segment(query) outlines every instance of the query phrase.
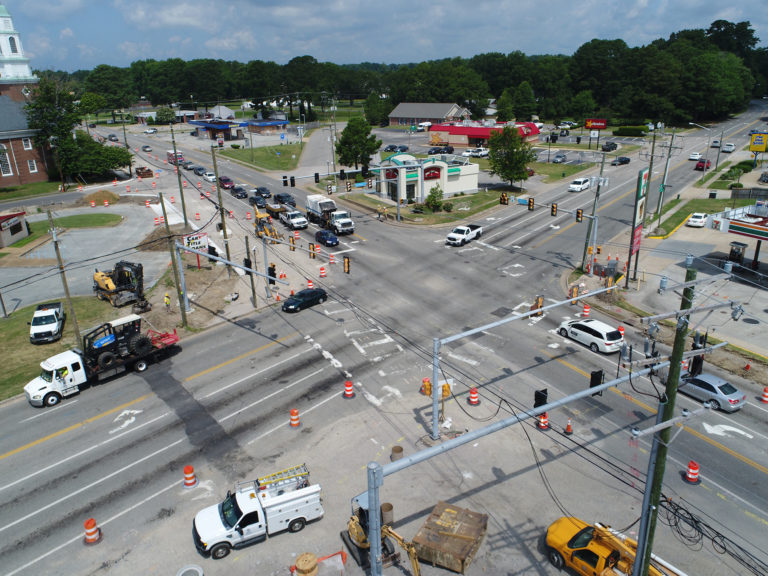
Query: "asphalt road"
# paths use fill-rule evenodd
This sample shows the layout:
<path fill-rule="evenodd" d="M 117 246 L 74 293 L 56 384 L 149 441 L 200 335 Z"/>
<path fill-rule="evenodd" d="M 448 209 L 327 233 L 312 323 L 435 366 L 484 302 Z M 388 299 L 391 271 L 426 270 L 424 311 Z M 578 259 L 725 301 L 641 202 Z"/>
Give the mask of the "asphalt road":
<path fill-rule="evenodd" d="M 332 297 L 323 305 L 289 316 L 271 307 L 184 340 L 180 353 L 140 374 L 130 374 L 91 388 L 51 410 L 32 409 L 22 398 L 0 405 L 0 532 L 7 534 L 0 549 L 5 574 L 166 574 L 192 563 L 205 566 L 205 574 L 281 574 L 304 550 L 327 555 L 343 547 L 337 533 L 345 528 L 351 498 L 365 489 L 367 462 L 387 462 L 394 444 L 410 454 L 427 446 L 432 404 L 418 392 L 423 376 L 431 376 L 432 341 L 527 311 L 533 295 L 543 294 L 548 303 L 562 299 L 561 275 L 580 261 L 584 229 L 541 211 L 512 207 L 487 216 L 482 240 L 459 249 L 444 246 L 445 229 L 404 227 L 382 223 L 354 208 L 357 233 L 344 239 L 340 251 L 353 255 L 352 275 L 334 272 L 322 283 Z M 488 533 L 467 573 L 555 574 L 539 545 L 547 524 L 566 513 L 624 528 L 638 519 L 649 443 L 631 438 L 630 427 L 651 425 L 655 408 L 653 383 L 642 377 L 600 397 L 581 400 L 549 415 L 553 430 L 544 433 L 527 424 L 514 426 L 386 479 L 381 499 L 394 504 L 396 530 L 411 539 L 438 499 L 489 514 Z M 567 306 L 532 319 L 514 321 L 451 344 L 441 349 L 442 376 L 453 380 L 455 398 L 445 403 L 446 430 L 477 429 L 532 406 L 534 391 L 547 387 L 551 401 L 587 387 L 591 370 L 616 374 L 616 356 L 599 356 L 553 332 L 559 323 L 581 309 Z M 766 562 L 761 546 L 768 532 L 768 493 L 763 445 L 768 434 L 765 410 L 753 402 L 738 414 L 708 413 L 689 422 L 671 445 L 663 492 Z M 297 535 L 282 534 L 216 562 L 196 555 L 189 524 L 197 511 L 221 498 L 234 482 L 306 461 L 314 481 L 323 484 L 326 516 Z M 687 548 L 661 523 L 653 550 L 693 574 L 742 574 L 743 568 L 705 543 L 701 550 Z M 603 194 L 600 233 L 611 239 L 626 222 L 634 172 L 619 166 Z M 591 196 L 552 189 L 537 194 L 537 202 L 557 201 L 565 209 L 591 206 Z M 103 527 L 104 540 L 95 547 L 82 546 L 82 525 L 91 516 Z M 690 486 L 679 477 L 691 458 L 700 463 L 704 482 Z M 183 490 L 181 469 L 192 463 L 202 483 L 193 490 Z M 244 182 L 275 182 L 231 165 L 225 173 Z M 311 274 L 315 269 L 301 257 L 283 254 L 293 271 Z M 466 400 L 469 387 L 478 386 L 481 404 L 470 408 Z M 294 430 L 287 423 L 291 408 L 300 410 L 302 426 Z M 342 399 L 343 381 L 353 380 L 357 398 Z M 672 178 L 691 178 L 683 161 Z M 202 210 L 209 204 L 193 195 L 189 206 Z M 561 434 L 569 417 L 575 425 L 573 437 Z M 680 396 L 678 406 L 694 408 L 692 401 Z M 425 576 L 445 571 L 423 565 Z M 641 336 L 629 330 L 627 338 L 640 343 Z"/>

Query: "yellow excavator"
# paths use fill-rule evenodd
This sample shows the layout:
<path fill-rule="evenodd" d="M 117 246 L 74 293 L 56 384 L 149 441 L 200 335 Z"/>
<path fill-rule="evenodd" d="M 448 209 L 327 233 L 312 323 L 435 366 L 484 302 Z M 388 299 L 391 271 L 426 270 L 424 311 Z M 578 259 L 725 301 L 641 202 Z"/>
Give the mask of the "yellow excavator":
<path fill-rule="evenodd" d="M 274 227 L 272 216 L 268 213 L 263 213 L 256 209 L 254 217 L 254 229 L 255 235 L 259 238 L 265 237 L 277 239 L 282 239 L 283 235 Z"/>
<path fill-rule="evenodd" d="M 369 554 L 370 544 L 367 533 L 369 528 L 368 523 L 368 510 L 362 506 L 355 506 L 353 501 L 353 513 L 347 525 L 347 530 L 342 532 L 341 536 L 353 556 L 360 566 L 367 570 L 369 566 Z M 408 554 L 411 564 L 411 576 L 420 576 L 420 568 L 416 548 L 413 543 L 406 540 L 388 525 L 382 524 L 381 528 L 382 540 L 382 561 L 385 566 L 391 565 L 399 560 L 399 555 L 395 551 L 390 539 L 395 541 Z"/>
<path fill-rule="evenodd" d="M 115 308 L 134 302 L 133 310 L 136 314 L 150 310 L 150 303 L 144 298 L 143 266 L 139 263 L 133 263 L 125 261 L 119 261 L 111 271 L 100 271 L 96 269 L 93 276 L 93 289 L 100 300 L 108 300 Z"/>

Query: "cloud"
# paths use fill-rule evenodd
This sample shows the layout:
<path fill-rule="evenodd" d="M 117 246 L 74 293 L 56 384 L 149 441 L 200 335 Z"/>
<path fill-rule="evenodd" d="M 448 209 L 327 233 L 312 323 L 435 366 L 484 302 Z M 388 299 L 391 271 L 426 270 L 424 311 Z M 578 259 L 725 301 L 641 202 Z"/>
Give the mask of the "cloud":
<path fill-rule="evenodd" d="M 59 38 L 63 40 L 63 39 L 67 39 L 74 38 L 75 34 L 71 28 L 67 27 L 67 28 L 62 29 L 59 34 Z"/>
<path fill-rule="evenodd" d="M 118 51 L 126 56 L 131 61 L 139 60 L 148 58 L 148 54 L 152 53 L 151 46 L 147 43 L 140 43 L 129 41 L 118 43 Z"/>

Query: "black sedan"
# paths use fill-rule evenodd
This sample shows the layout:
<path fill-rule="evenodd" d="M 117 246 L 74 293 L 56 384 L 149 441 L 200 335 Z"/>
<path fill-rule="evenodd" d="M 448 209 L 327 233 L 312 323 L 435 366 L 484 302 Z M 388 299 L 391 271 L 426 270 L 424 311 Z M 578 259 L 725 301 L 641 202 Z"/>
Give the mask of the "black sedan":
<path fill-rule="evenodd" d="M 282 310 L 285 312 L 297 312 L 301 310 L 315 305 L 319 303 L 324 303 L 327 299 L 327 294 L 325 290 L 321 288 L 311 288 L 302 290 L 285 300 L 282 306 Z"/>
<path fill-rule="evenodd" d="M 398 149 L 397 145 L 391 144 L 383 148 L 383 151 L 386 152 L 396 152 Z"/>
<path fill-rule="evenodd" d="M 319 230 L 315 235 L 315 240 L 320 243 L 328 247 L 339 246 L 339 241 L 335 234 L 328 230 Z"/>
<path fill-rule="evenodd" d="M 619 156 L 612 161 L 611 164 L 613 166 L 625 165 L 630 163 L 630 158 L 628 157 Z"/>
<path fill-rule="evenodd" d="M 193 170 L 194 174 L 201 176 L 208 171 L 205 167 L 201 166 L 196 166 Z"/>
<path fill-rule="evenodd" d="M 248 198 L 249 204 L 258 208 L 266 208 L 266 199 L 260 195 L 255 195 Z"/>
<path fill-rule="evenodd" d="M 268 188 L 263 186 L 259 186 L 251 190 L 252 194 L 259 195 L 264 198 L 269 198 L 272 196 L 271 192 Z"/>
<path fill-rule="evenodd" d="M 400 152 L 407 152 L 409 148 L 407 145 L 400 145 L 398 146 L 397 147 L 397 151 Z"/>
<path fill-rule="evenodd" d="M 617 149 L 617 143 L 615 142 L 609 141 L 602 145 L 602 150 L 606 152 L 608 152 L 613 151 Z"/>
<path fill-rule="evenodd" d="M 240 186 L 234 186 L 230 191 L 231 195 L 239 199 L 244 199 L 248 197 L 248 192 L 244 187 Z"/>
<path fill-rule="evenodd" d="M 433 147 L 428 150 L 428 155 L 433 155 L 440 154 L 442 150 L 442 148 L 440 147 Z"/>

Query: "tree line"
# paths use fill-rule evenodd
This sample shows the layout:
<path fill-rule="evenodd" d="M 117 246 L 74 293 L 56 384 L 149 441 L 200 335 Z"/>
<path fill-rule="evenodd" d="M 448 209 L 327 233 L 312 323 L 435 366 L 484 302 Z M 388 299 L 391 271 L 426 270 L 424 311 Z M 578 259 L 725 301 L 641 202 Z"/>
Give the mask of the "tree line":
<path fill-rule="evenodd" d="M 496 99 L 500 119 L 528 120 L 533 114 L 548 119 L 603 117 L 615 123 L 640 123 L 648 120 L 662 121 L 670 125 L 721 119 L 744 108 L 750 99 L 768 93 L 768 48 L 757 48 L 758 40 L 749 22 L 733 23 L 717 19 L 708 29 L 686 29 L 641 47 L 631 48 L 622 40 L 592 40 L 579 47 L 573 55 L 526 55 L 521 52 L 480 54 L 469 58 L 455 58 L 400 65 L 368 63 L 345 65 L 321 62 L 308 55 L 293 58 L 285 65 L 255 60 L 246 63 L 211 59 L 184 60 L 180 59 L 134 61 L 127 69 L 103 64 L 92 70 L 69 73 L 58 71 L 37 71 L 38 75 L 63 83 L 81 104 L 81 111 L 130 108 L 143 99 L 158 107 L 176 103 L 186 107 L 202 108 L 237 99 L 248 100 L 268 112 L 274 102 L 296 108 L 306 102 L 309 122 L 334 101 L 366 100 L 366 117 L 371 125 L 384 121 L 396 104 L 403 102 L 452 102 L 468 108 L 474 118 L 482 118 L 490 100 Z"/>

